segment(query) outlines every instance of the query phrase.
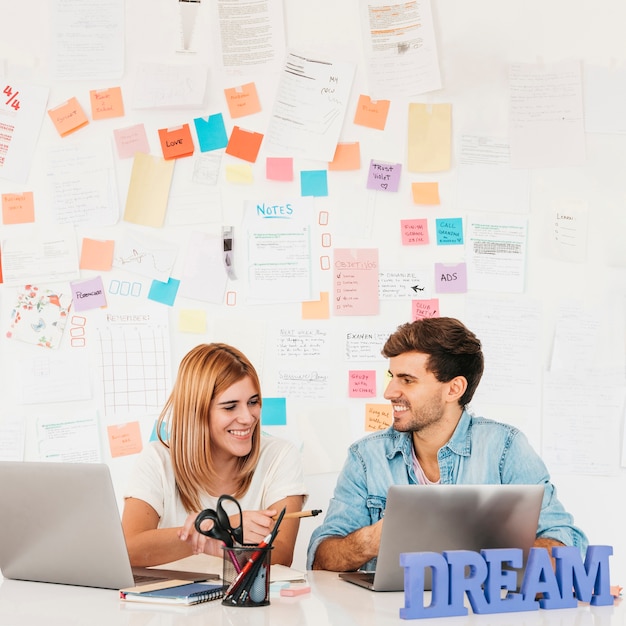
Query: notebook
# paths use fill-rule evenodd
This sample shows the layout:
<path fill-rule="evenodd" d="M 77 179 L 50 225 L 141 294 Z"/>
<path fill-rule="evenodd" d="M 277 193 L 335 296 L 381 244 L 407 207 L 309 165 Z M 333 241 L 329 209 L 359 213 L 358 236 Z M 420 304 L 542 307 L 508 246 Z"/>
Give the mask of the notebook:
<path fill-rule="evenodd" d="M 535 539 L 544 490 L 544 485 L 491 485 L 396 485 L 389 488 L 375 573 L 362 571 L 339 573 L 340 578 L 375 591 L 402 591 L 404 587 L 404 571 L 399 562 L 399 554 L 407 552 L 458 550 L 480 551 L 485 548 L 522 548 L 524 556 L 524 564 Z M 431 589 L 430 567 L 425 571 L 425 589 Z M 520 581 L 523 568 L 519 568 L 518 577 Z"/>
<path fill-rule="evenodd" d="M 191 605 L 223 598 L 225 593 L 225 584 L 202 582 L 190 582 L 184 583 L 171 581 L 167 583 L 157 583 L 122 589 L 120 591 L 120 599 L 130 602 L 143 602 L 168 604 Z"/>
<path fill-rule="evenodd" d="M 147 582 L 166 579 L 199 580 L 219 577 L 214 575 L 149 568 L 132 568 L 127 551 L 115 494 L 108 465 L 98 463 L 14 462 L 0 461 L 0 572 L 4 578 L 115 589 L 119 589 Z"/>

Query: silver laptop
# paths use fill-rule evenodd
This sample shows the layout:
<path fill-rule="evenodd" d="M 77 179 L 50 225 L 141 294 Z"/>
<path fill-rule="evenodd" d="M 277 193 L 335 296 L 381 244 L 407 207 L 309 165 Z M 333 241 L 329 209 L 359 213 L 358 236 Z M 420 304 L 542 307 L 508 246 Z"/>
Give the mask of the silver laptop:
<path fill-rule="evenodd" d="M 401 553 L 429 551 L 462 550 L 479 551 L 486 548 L 519 548 L 523 550 L 525 562 L 535 539 L 544 491 L 544 485 L 499 484 L 495 485 L 434 485 L 430 486 L 412 485 L 393 486 L 389 488 L 375 573 L 363 571 L 340 573 L 340 578 L 376 591 L 402 591 L 404 587 L 404 569 L 400 565 L 399 557 Z M 425 589 L 431 589 L 431 570 L 425 569 Z M 523 568 L 517 572 L 520 581 Z"/>
<path fill-rule="evenodd" d="M 4 461 L 0 463 L 0 572 L 4 578 L 115 589 L 163 579 L 177 579 L 194 580 L 212 578 L 217 576 L 163 569 L 131 568 L 121 524 L 120 516 L 108 465 L 96 463 L 16 462 Z"/>

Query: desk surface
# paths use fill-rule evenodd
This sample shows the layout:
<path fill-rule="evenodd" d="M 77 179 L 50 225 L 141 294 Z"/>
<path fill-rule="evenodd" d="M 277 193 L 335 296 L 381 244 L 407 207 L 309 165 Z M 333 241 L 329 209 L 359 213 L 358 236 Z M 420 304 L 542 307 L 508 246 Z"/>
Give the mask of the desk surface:
<path fill-rule="evenodd" d="M 117 591 L 0 579 L 0 623 L 4 626 L 135 626 L 307 626 L 381 626 L 426 623 L 431 626 L 448 624 L 486 626 L 562 626 L 576 623 L 594 626 L 616 626 L 626 623 L 626 610 L 620 599 L 612 607 L 593 607 L 582 605 L 575 609 L 553 610 L 539 610 L 530 612 L 418 620 L 402 620 L 399 616 L 399 609 L 404 606 L 404 593 L 372 592 L 338 579 L 337 574 L 330 572 L 307 572 L 311 593 L 293 598 L 283 597 L 273 591 L 270 606 L 251 608 L 227 607 L 216 601 L 189 607 L 173 607 L 158 605 L 124 603 L 120 601 Z"/>

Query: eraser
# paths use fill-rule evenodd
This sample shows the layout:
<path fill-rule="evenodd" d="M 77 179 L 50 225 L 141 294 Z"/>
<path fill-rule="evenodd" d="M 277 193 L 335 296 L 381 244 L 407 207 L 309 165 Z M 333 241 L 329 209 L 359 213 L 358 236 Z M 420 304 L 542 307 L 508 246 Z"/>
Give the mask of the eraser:
<path fill-rule="evenodd" d="M 310 592 L 311 590 L 310 586 L 306 585 L 300 585 L 298 586 L 292 586 L 280 590 L 280 596 L 286 596 L 291 597 L 305 594 Z"/>

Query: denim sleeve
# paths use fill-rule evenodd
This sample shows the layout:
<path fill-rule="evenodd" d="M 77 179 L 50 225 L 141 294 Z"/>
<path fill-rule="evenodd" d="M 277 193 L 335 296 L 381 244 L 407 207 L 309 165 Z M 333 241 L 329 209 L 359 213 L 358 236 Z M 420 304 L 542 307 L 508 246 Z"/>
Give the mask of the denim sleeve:
<path fill-rule="evenodd" d="M 353 445 L 349 450 L 348 456 L 338 477 L 333 496 L 330 501 L 324 521 L 311 535 L 307 553 L 307 569 L 311 569 L 317 548 L 324 539 L 333 536 L 345 536 L 358 529 L 371 524 L 381 519 L 385 504 L 385 498 L 368 494 L 366 467 L 362 457 L 359 453 L 357 446 Z"/>
<path fill-rule="evenodd" d="M 504 482 L 530 483 L 544 484 L 545 490 L 539 518 L 537 537 L 553 538 L 567 545 L 578 547 L 584 555 L 588 544 L 588 540 L 584 532 L 574 524 L 574 518 L 564 507 L 558 498 L 556 488 L 552 482 L 547 468 L 544 462 L 532 447 L 523 433 L 516 431 L 507 453 L 503 459 L 502 477 Z"/>

